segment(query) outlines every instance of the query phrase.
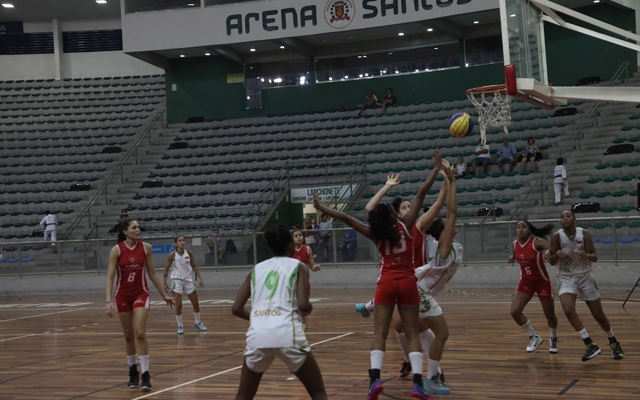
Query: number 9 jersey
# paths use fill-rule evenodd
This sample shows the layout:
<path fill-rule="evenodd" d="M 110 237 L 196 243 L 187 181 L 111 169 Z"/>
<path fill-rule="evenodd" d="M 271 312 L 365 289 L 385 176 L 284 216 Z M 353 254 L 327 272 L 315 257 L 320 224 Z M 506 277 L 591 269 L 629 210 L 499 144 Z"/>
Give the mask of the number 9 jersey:
<path fill-rule="evenodd" d="M 289 257 L 274 257 L 256 265 L 251 273 L 251 303 L 250 326 L 247 332 L 247 349 L 298 347 L 308 347 L 301 318 L 298 309 L 297 286 L 300 261 Z"/>
<path fill-rule="evenodd" d="M 119 254 L 117 268 L 117 280 L 115 298 L 115 304 L 118 312 L 127 312 L 139 307 L 149 308 L 149 296 L 146 278 L 146 261 L 147 253 L 143 241 L 138 241 L 132 249 L 124 241 L 117 244 Z"/>

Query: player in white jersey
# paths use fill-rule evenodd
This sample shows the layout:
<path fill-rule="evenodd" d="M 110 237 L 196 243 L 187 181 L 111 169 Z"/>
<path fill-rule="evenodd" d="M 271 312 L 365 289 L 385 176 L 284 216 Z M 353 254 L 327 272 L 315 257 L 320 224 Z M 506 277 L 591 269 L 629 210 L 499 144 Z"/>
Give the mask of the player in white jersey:
<path fill-rule="evenodd" d="M 591 339 L 576 311 L 575 304 L 578 295 L 585 302 L 594 318 L 608 337 L 613 359 L 622 359 L 624 354 L 620 344 L 615 337 L 609 321 L 603 310 L 598 287 L 592 272 L 591 263 L 596 262 L 598 258 L 589 232 L 576 226 L 575 214 L 571 211 L 563 211 L 561 215 L 561 223 L 563 228 L 553 235 L 551 243 L 551 263 L 558 267 L 559 295 L 563 310 L 569 321 L 585 344 L 586 351 L 581 360 L 586 361 L 600 354 L 601 350 Z"/>
<path fill-rule="evenodd" d="M 448 183 L 446 204 L 447 208 L 446 220 L 438 219 L 430 223 L 426 233 L 434 238 L 437 242 L 437 250 L 435 256 L 428 264 L 418 267 L 415 272 L 417 278 L 420 297 L 420 317 L 433 332 L 435 336 L 428 351 L 429 359 L 426 379 L 423 384 L 424 391 L 435 394 L 447 394 L 451 391 L 442 385 L 437 377 L 444 347 L 449 335 L 448 326 L 441 308 L 435 300 L 433 296 L 442 291 L 447 283 L 452 279 L 463 260 L 463 250 L 462 245 L 454 240 L 457 230 L 455 226 L 457 215 L 457 199 L 455 173 L 453 168 L 443 162 L 443 167 Z"/>
<path fill-rule="evenodd" d="M 326 400 L 327 396 L 319 367 L 306 339 L 301 317 L 312 312 L 307 283 L 309 278 L 309 268 L 298 260 L 291 258 L 294 250 L 293 236 L 285 225 L 278 225 L 265 233 L 265 240 L 275 256 L 256 265 L 246 278 L 238 293 L 232 308 L 233 314 L 251 322 L 247 333 L 245 356 L 236 400 L 248 400 L 253 399 L 257 391 L 263 374 L 268 368 L 276 356 L 285 362 L 290 371 L 300 380 L 313 400 Z M 245 304 L 251 297 L 251 311 L 245 310 Z"/>
<path fill-rule="evenodd" d="M 195 320 L 195 328 L 200 331 L 207 331 L 200 318 L 200 310 L 197 292 L 193 280 L 193 274 L 195 273 L 198 279 L 200 287 L 204 287 L 204 281 L 195 263 L 193 255 L 191 251 L 185 249 L 185 239 L 182 235 L 175 238 L 175 251 L 168 256 L 165 266 L 163 275 L 164 285 L 164 290 L 168 291 L 167 279 L 169 274 L 170 280 L 170 286 L 171 290 L 174 294 L 176 307 L 175 308 L 175 314 L 178 327 L 177 334 L 183 334 L 184 330 L 182 316 L 182 296 L 187 295 L 193 307 L 193 311 Z"/>

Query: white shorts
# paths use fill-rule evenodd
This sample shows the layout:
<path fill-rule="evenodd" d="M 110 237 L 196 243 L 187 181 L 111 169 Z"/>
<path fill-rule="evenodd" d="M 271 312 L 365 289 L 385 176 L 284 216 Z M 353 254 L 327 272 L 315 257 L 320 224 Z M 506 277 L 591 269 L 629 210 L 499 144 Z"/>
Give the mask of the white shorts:
<path fill-rule="evenodd" d="M 577 295 L 584 301 L 593 301 L 600 298 L 599 288 L 598 287 L 594 276 L 591 272 L 586 274 L 577 276 L 564 276 L 562 275 L 558 277 L 559 283 L 559 296 L 565 293 L 569 293 Z"/>
<path fill-rule="evenodd" d="M 299 348 L 295 347 L 254 349 L 246 348 L 244 354 L 247 367 L 252 371 L 256 373 L 264 373 L 271 364 L 276 356 L 284 362 L 292 373 L 296 373 L 304 363 L 311 350 L 309 346 L 306 345 Z"/>
<path fill-rule="evenodd" d="M 429 317 L 435 317 L 439 316 L 443 314 L 442 310 L 433 296 L 421 290 L 419 290 L 420 301 L 419 306 L 419 316 L 421 319 L 425 319 Z"/>
<path fill-rule="evenodd" d="M 193 281 L 187 280 L 175 279 L 171 279 L 171 291 L 182 295 L 184 294 L 189 295 L 194 292 L 196 289 Z"/>

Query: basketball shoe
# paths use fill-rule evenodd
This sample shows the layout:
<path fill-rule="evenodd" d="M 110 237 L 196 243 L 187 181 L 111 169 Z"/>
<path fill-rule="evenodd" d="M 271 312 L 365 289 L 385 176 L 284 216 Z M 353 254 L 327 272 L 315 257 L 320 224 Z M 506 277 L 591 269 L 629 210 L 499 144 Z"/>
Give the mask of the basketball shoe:
<path fill-rule="evenodd" d="M 537 334 L 535 335 L 530 337 L 530 340 L 526 350 L 529 353 L 534 352 L 543 341 L 543 339 Z"/>
<path fill-rule="evenodd" d="M 445 395 L 450 393 L 450 389 L 442 385 L 439 381 L 438 376 L 435 376 L 431 379 L 427 379 L 423 382 L 422 389 L 432 394 Z"/>
<path fill-rule="evenodd" d="M 411 375 L 411 365 L 409 362 L 403 361 L 403 363 L 400 370 L 397 375 L 397 379 L 405 379 L 409 376 Z"/>
<path fill-rule="evenodd" d="M 140 376 L 137 369 L 137 365 L 131 365 L 133 366 L 129 366 L 129 381 L 127 385 L 128 388 L 134 388 L 138 386 L 140 380 Z"/>
<path fill-rule="evenodd" d="M 601 350 L 595 343 L 591 342 L 591 343 L 585 345 L 586 352 L 585 353 L 582 357 L 582 361 L 586 361 L 592 358 L 593 358 L 601 353 Z"/>
<path fill-rule="evenodd" d="M 432 399 L 432 397 L 427 393 L 425 391 L 421 385 L 417 383 L 414 383 L 412 389 L 411 396 L 418 399 L 427 400 Z"/>
<path fill-rule="evenodd" d="M 379 379 L 375 379 L 371 385 L 367 399 L 368 400 L 376 400 L 378 399 L 378 395 L 383 392 L 384 388 L 382 384 Z"/>
<path fill-rule="evenodd" d="M 612 342 L 610 342 L 610 346 L 612 350 L 612 358 L 617 359 L 621 359 L 624 357 L 624 353 L 619 342 L 616 340 Z"/>
<path fill-rule="evenodd" d="M 195 328 L 200 331 L 206 331 L 208 330 L 206 326 L 204 326 L 202 322 L 200 322 L 195 324 Z"/>
<path fill-rule="evenodd" d="M 370 317 L 370 313 L 366 308 L 364 303 L 357 303 L 356 302 L 355 307 L 356 312 L 359 312 L 362 316 L 362 317 L 366 318 Z"/>
<path fill-rule="evenodd" d="M 150 375 L 148 371 L 145 371 L 141 376 L 141 390 L 146 392 L 151 390 L 152 386 L 150 380 Z"/>
<path fill-rule="evenodd" d="M 556 337 L 550 337 L 549 342 L 549 352 L 552 353 L 558 353 L 559 349 L 558 348 L 558 338 Z"/>

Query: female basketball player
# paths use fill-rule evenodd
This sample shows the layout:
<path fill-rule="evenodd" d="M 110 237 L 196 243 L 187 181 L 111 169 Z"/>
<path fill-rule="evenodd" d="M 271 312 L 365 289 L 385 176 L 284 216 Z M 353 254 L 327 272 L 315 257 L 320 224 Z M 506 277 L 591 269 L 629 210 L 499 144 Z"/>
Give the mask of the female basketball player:
<path fill-rule="evenodd" d="M 167 283 L 167 277 L 171 266 L 171 290 L 174 294 L 176 303 L 175 314 L 178 327 L 177 334 L 184 334 L 182 315 L 182 298 L 183 294 L 187 295 L 193 307 L 193 311 L 195 320 L 195 328 L 200 331 L 207 331 L 207 329 L 202 323 L 200 317 L 200 310 L 197 292 L 193 280 L 194 271 L 199 281 L 200 288 L 204 286 L 204 281 L 195 263 L 193 255 L 191 251 L 185 249 L 185 240 L 184 236 L 177 236 L 175 239 L 175 251 L 168 256 L 165 266 L 163 277 L 164 284 L 163 287 L 167 293 L 169 289 Z"/>
<path fill-rule="evenodd" d="M 522 312 L 536 292 L 539 299 L 550 330 L 549 353 L 558 353 L 557 336 L 558 321 L 554 309 L 553 291 L 550 278 L 546 267 L 543 252 L 548 258 L 548 251 L 551 245 L 545 240 L 541 239 L 551 233 L 554 225 L 548 225 L 539 229 L 526 220 L 519 220 L 516 225 L 516 234 L 518 239 L 513 242 L 513 252 L 508 261 L 512 265 L 516 260 L 520 267 L 520 279 L 513 297 L 511 307 L 511 314 L 514 320 L 529 336 L 529 343 L 526 349 L 528 353 L 535 351 L 544 340 L 536 332 L 527 318 Z"/>
<path fill-rule="evenodd" d="M 374 337 L 370 357 L 371 367 L 369 374 L 371 384 L 367 400 L 376 400 L 384 388 L 380 381 L 380 372 L 384 358 L 385 344 L 396 303 L 404 325 L 404 329 L 410 348 L 409 356 L 413 373 L 412 397 L 423 399 L 431 398 L 422 390 L 422 365 L 423 359 L 419 336 L 418 304 L 419 299 L 414 272 L 412 241 L 410 232 L 416 219 L 426 192 L 419 191 L 408 212 L 400 220 L 391 205 L 387 203 L 377 204 L 388 192 L 391 188 L 400 182 L 400 176 L 393 174 L 387 178 L 386 184 L 372 199 L 366 207 L 369 211 L 368 216 L 368 226 L 349 216 L 320 204 L 318 196 L 314 194 L 314 206 L 319 211 L 344 222 L 358 232 L 374 242 L 381 256 L 380 272 L 374 300 L 376 309 L 374 316 Z"/>
<path fill-rule="evenodd" d="M 560 285 L 559 292 L 560 299 L 563 310 L 569 321 L 585 344 L 586 351 L 581 360 L 586 361 L 600 354 L 601 350 L 591 339 L 575 309 L 576 300 L 578 295 L 587 305 L 593 317 L 607 335 L 614 359 L 623 359 L 624 353 L 620 344 L 615 337 L 609 321 L 603 310 L 598 287 L 592 272 L 591 263 L 598 260 L 590 233 L 586 230 L 576 226 L 575 214 L 571 211 L 563 211 L 561 215 L 561 223 L 563 228 L 554 234 L 551 241 L 551 263 L 558 267 L 558 277 Z"/>
<path fill-rule="evenodd" d="M 309 276 L 309 268 L 298 260 L 291 258 L 294 248 L 293 237 L 285 225 L 278 225 L 265 233 L 265 241 L 275 256 L 256 265 L 246 278 L 238 293 L 232 308 L 233 314 L 250 322 L 247 337 L 245 354 L 236 400 L 250 400 L 254 398 L 259 386 L 263 374 L 268 368 L 276 356 L 284 361 L 291 372 L 295 374 L 302 383 L 313 400 L 326 400 L 327 396 L 319 367 L 307 341 L 302 326 L 301 316 L 311 314 L 312 308 L 307 287 Z M 250 297 L 252 302 L 251 313 L 245 309 L 245 305 Z"/>
<path fill-rule="evenodd" d="M 420 298 L 420 317 L 433 332 L 436 337 L 430 345 L 427 377 L 423 386 L 425 391 L 436 394 L 447 394 L 451 391 L 442 385 L 439 380 L 438 373 L 444 347 L 449 334 L 446 320 L 440 307 L 433 296 L 441 292 L 446 284 L 452 279 L 463 259 L 463 245 L 453 240 L 457 232 L 455 225 L 457 216 L 457 199 L 454 170 L 447 162 L 443 162 L 443 168 L 448 182 L 447 197 L 447 215 L 445 220 L 437 219 L 430 224 L 425 233 L 437 240 L 437 250 L 432 260 L 427 264 L 416 268 L 415 273 L 418 280 L 418 286 Z"/>
<path fill-rule="evenodd" d="M 293 229 L 293 237 L 295 248 L 292 257 L 306 264 L 312 271 L 316 272 L 320 270 L 321 268 L 320 264 L 316 264 L 314 258 L 314 254 L 312 248 L 304 243 L 305 238 L 304 237 L 301 230 L 297 229 Z"/>
<path fill-rule="evenodd" d="M 141 391 L 151 391 L 149 368 L 149 352 L 146 334 L 146 325 L 150 303 L 145 271 L 168 306 L 174 307 L 174 299 L 168 296 L 163 289 L 162 285 L 156 274 L 154 269 L 151 245 L 140 240 L 140 226 L 133 218 L 127 217 L 120 221 L 118 244 L 111 249 L 109 257 L 106 286 L 106 300 L 105 311 L 108 316 L 112 317 L 112 306 L 116 307 L 125 338 L 127 359 L 129 367 L 129 377 L 128 388 L 136 388 L 141 379 Z M 116 302 L 112 301 L 113 281 L 117 271 L 117 283 L 115 297 Z M 137 352 L 142 374 L 139 377 L 136 362 Z"/>

